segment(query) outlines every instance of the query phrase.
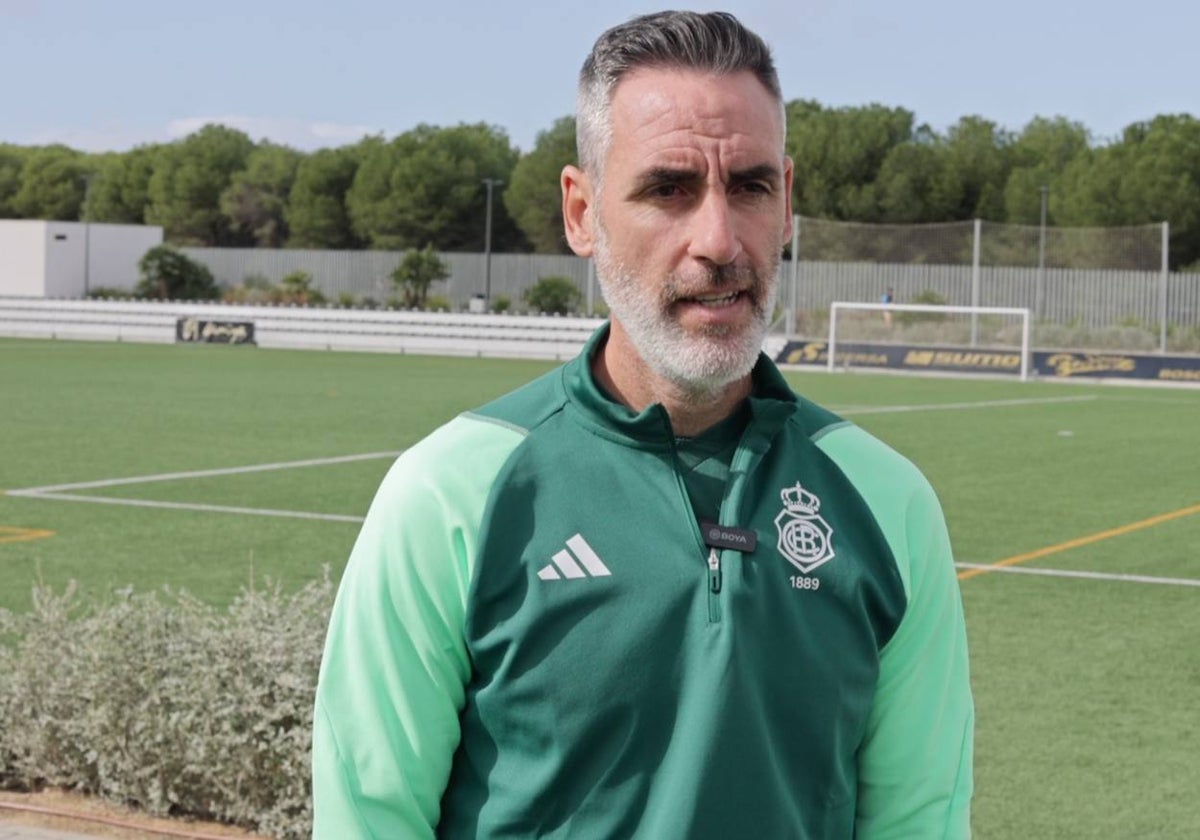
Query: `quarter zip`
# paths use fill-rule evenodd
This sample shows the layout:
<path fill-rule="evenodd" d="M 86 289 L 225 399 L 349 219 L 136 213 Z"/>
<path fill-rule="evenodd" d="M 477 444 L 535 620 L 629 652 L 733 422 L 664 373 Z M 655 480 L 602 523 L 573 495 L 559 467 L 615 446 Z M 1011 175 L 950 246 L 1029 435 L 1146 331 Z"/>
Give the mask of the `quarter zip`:
<path fill-rule="evenodd" d="M 704 558 L 706 570 L 704 581 L 708 610 L 709 624 L 721 622 L 720 594 L 722 587 L 722 576 L 720 564 L 720 551 L 714 548 L 710 549 L 705 543 L 693 510 L 687 487 L 679 469 L 679 457 L 676 451 L 672 456 L 672 471 L 680 500 L 701 558 Z"/>
<path fill-rule="evenodd" d="M 722 617 L 721 612 L 721 603 L 720 594 L 722 586 L 722 576 L 720 564 L 721 553 L 719 549 L 712 547 L 709 552 L 708 563 L 708 578 L 709 582 L 708 603 L 710 623 L 719 623 Z"/>

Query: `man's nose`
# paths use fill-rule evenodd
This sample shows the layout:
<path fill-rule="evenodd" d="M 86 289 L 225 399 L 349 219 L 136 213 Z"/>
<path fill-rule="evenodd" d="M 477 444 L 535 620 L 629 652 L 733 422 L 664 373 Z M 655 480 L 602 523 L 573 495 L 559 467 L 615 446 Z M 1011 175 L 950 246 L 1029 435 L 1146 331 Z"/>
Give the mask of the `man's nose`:
<path fill-rule="evenodd" d="M 731 264 L 741 253 L 741 245 L 734 227 L 728 199 L 724 190 L 706 190 L 702 201 L 697 205 L 693 217 L 689 255 L 696 259 L 707 261 L 717 265 Z"/>

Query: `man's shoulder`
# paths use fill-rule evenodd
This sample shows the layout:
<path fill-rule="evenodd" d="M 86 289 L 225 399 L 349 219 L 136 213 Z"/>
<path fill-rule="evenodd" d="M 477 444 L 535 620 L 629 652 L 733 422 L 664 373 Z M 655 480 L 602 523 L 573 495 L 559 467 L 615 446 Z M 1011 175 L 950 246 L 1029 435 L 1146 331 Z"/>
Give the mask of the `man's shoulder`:
<path fill-rule="evenodd" d="M 852 422 L 838 418 L 819 430 L 813 437 L 815 444 L 842 469 L 861 492 L 867 489 L 877 489 L 889 495 L 908 495 L 914 492 L 925 492 L 929 486 L 926 477 L 912 461 L 889 445 Z M 837 417 L 831 413 L 826 413 L 831 417 Z"/>
<path fill-rule="evenodd" d="M 563 384 L 564 366 L 559 366 L 526 384 L 462 415 L 480 422 L 501 425 L 528 434 L 561 410 L 567 400 L 566 391 Z"/>
<path fill-rule="evenodd" d="M 531 382 L 481 406 L 458 415 L 435 429 L 403 453 L 398 459 L 385 484 L 421 485 L 426 487 L 464 475 L 478 475 L 478 462 L 484 458 L 503 460 L 549 417 L 560 410 L 565 399 L 561 384 L 561 368 L 557 368 Z"/>

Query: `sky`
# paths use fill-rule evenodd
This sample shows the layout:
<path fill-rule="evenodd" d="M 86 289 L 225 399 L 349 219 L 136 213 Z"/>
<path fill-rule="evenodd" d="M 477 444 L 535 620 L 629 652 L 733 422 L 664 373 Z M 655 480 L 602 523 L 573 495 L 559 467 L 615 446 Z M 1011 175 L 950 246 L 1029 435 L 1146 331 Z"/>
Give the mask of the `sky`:
<path fill-rule="evenodd" d="M 532 149 L 538 133 L 572 112 L 577 69 L 600 31 L 661 4 L 625 0 L 494 2 L 483 0 L 323 0 L 205 0 L 0 0 L 0 142 L 34 145 L 60 143 L 86 151 L 125 150 L 139 144 L 172 141 L 212 121 L 305 150 L 352 143 L 368 133 L 392 137 L 422 123 L 440 126 L 484 122 L 501 127 L 522 152 Z M 764 37 L 773 49 L 785 99 L 813 99 L 830 108 L 879 104 L 912 110 L 918 123 L 942 132 L 964 115 L 979 115 L 1017 132 L 1036 116 L 1062 116 L 1085 125 L 1098 145 L 1118 138 L 1124 126 L 1165 113 L 1200 114 L 1200 77 L 1194 61 L 1200 6 L 1195 0 L 1009 0 L 981 3 L 959 0 L 727 0 L 723 6 Z M 713 5 L 676 2 L 667 7 L 709 10 Z"/>

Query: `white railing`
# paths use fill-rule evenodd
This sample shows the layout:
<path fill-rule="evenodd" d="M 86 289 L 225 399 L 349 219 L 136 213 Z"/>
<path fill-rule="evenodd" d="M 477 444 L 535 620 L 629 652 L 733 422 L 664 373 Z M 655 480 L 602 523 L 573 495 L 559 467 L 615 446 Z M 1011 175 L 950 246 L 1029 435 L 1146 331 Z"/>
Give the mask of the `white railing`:
<path fill-rule="evenodd" d="M 0 336 L 169 343 L 175 341 L 178 321 L 191 318 L 228 322 L 253 322 L 255 342 L 260 347 L 371 351 L 439 355 L 463 355 L 511 358 L 566 359 L 575 355 L 602 320 L 590 318 L 268 306 L 162 301 L 52 300 L 27 298 L 0 298 Z"/>

